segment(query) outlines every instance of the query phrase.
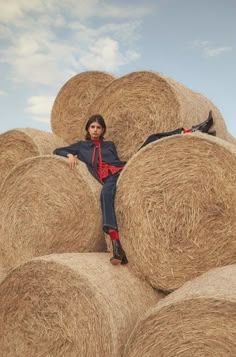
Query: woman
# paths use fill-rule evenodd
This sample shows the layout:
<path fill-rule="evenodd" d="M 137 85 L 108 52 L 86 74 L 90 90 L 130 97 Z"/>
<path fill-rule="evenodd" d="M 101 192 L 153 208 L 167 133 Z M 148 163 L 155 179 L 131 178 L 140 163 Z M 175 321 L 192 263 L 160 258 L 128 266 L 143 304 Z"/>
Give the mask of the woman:
<path fill-rule="evenodd" d="M 103 186 L 100 197 L 103 222 L 103 231 L 109 235 L 112 242 L 113 251 L 113 255 L 110 260 L 113 265 L 123 264 L 127 264 L 128 261 L 119 239 L 119 235 L 115 212 L 114 205 L 114 201 L 116 186 L 116 182 L 120 173 L 126 162 L 119 159 L 114 143 L 110 141 L 104 141 L 104 135 L 106 131 L 106 125 L 102 115 L 97 114 L 90 117 L 85 127 L 86 132 L 85 141 L 80 141 L 67 147 L 59 148 L 54 151 L 54 154 L 62 156 L 68 157 L 69 161 L 69 165 L 72 170 L 75 167 L 77 158 L 85 163 L 89 171 Z"/>
<path fill-rule="evenodd" d="M 103 223 L 103 231 L 109 235 L 112 242 L 113 251 L 113 255 L 110 260 L 112 265 L 127 264 L 128 260 L 119 240 L 119 235 L 114 205 L 114 201 L 116 189 L 116 183 L 120 173 L 126 162 L 119 159 L 114 143 L 110 141 L 104 141 L 104 135 L 106 131 L 106 125 L 102 115 L 96 114 L 90 117 L 85 127 L 86 132 L 85 141 L 79 141 L 67 147 L 58 148 L 53 153 L 57 155 L 68 157 L 69 165 L 72 170 L 75 167 L 77 158 L 85 163 L 89 171 L 103 186 L 100 197 Z M 167 136 L 198 131 L 211 134 L 208 132 L 213 123 L 212 112 L 210 110 L 208 118 L 204 122 L 194 126 L 190 129 L 179 128 L 173 131 L 154 134 L 149 136 L 140 149 L 151 142 Z"/>

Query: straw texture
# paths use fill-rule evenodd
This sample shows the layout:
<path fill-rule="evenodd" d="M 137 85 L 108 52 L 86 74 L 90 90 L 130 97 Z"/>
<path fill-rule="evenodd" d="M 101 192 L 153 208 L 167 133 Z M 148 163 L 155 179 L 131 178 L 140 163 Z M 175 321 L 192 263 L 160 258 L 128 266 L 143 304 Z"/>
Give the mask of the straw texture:
<path fill-rule="evenodd" d="M 0 263 L 0 283 L 1 283 L 7 274 L 5 270 L 1 265 Z"/>
<path fill-rule="evenodd" d="M 53 134 L 45 131 L 29 128 L 15 128 L 17 129 L 10 130 L 0 135 L 0 182 L 4 179 L 10 170 L 21 161 L 30 157 L 34 157 L 34 156 L 51 154 L 55 148 L 60 147 L 66 146 L 65 141 Z"/>
<path fill-rule="evenodd" d="M 108 127 L 107 139 L 114 141 L 117 146 L 120 157 L 124 160 L 129 160 L 142 144 L 146 137 L 153 133 L 172 130 L 178 127 L 190 127 L 195 124 L 204 120 L 208 117 L 209 110 L 212 109 L 215 121 L 215 128 L 219 137 L 226 139 L 228 135 L 224 121 L 219 111 L 210 100 L 200 94 L 193 91 L 171 79 L 157 72 L 145 71 L 137 71 L 128 74 L 115 80 L 98 95 L 89 109 L 88 116 L 97 112 L 104 116 Z"/>
<path fill-rule="evenodd" d="M 215 267 L 236 263 L 236 170 L 236 147 L 223 140 L 204 134 L 180 134 L 151 143 L 142 149 L 127 163 L 119 179 L 116 200 L 116 207 L 121 240 L 128 257 L 130 267 L 150 282 L 153 287 L 168 290 L 174 289 L 181 286 L 185 282 Z"/>
<path fill-rule="evenodd" d="M 187 357 L 191 356 L 198 357 L 202 356 L 207 357 L 219 356 L 222 357 L 232 357 L 236 356 L 236 265 L 231 265 L 215 269 L 188 283 L 158 303 L 152 308 L 140 319 L 132 333 L 127 344 L 125 352 L 123 356 L 128 357 L 135 357 L 139 356 L 146 357 Z"/>
<path fill-rule="evenodd" d="M 236 139 L 233 135 L 229 134 L 228 133 L 228 137 L 227 140 L 231 143 L 235 145 L 236 145 Z"/>
<path fill-rule="evenodd" d="M 63 138 L 68 142 L 71 143 L 79 139 L 83 139 L 85 134 L 84 129 L 85 123 L 87 122 L 88 118 L 87 112 L 88 108 L 100 92 L 116 78 L 113 75 L 105 72 L 95 71 L 88 71 L 76 75 L 67 81 L 60 90 L 54 102 L 51 114 L 51 126 L 54 133 Z"/>
<path fill-rule="evenodd" d="M 0 211 L 0 260 L 6 267 L 12 267 L 33 257 L 46 254 L 57 252 L 104 251 L 105 247 L 104 235 L 102 231 L 99 197 L 101 185 L 92 177 L 83 163 L 79 162 L 74 170 L 70 170 L 66 159 L 58 156 L 51 155 L 32 158 L 24 161 L 15 167 L 6 178 L 0 193 L 1 206 Z"/>
<path fill-rule="evenodd" d="M 67 357 L 89 356 L 110 357 L 120 357 L 123 351 L 125 343 L 133 328 L 139 316 L 144 314 L 147 309 L 157 303 L 159 296 L 146 284 L 138 279 L 125 267 L 114 267 L 109 262 L 109 253 L 79 253 L 55 255 L 38 258 L 14 269 L 7 277 L 0 287 L 0 349 L 3 356 L 19 356 L 30 357 L 34 356 Z"/>

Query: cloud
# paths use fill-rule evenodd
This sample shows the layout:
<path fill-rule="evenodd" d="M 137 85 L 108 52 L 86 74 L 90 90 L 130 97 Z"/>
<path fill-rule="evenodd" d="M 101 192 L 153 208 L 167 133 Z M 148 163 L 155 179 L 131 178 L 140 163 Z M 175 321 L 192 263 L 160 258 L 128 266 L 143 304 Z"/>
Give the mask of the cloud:
<path fill-rule="evenodd" d="M 122 54 L 119 48 L 119 43 L 112 39 L 108 38 L 98 39 L 94 44 L 89 47 L 87 52 L 80 58 L 80 63 L 85 67 L 92 69 L 92 68 L 103 69 L 107 71 L 113 71 L 119 66 L 127 63 L 134 59 L 138 58 L 138 53 L 128 51 L 124 54 Z"/>
<path fill-rule="evenodd" d="M 209 41 L 203 40 L 205 41 L 199 40 L 194 40 L 193 43 L 191 47 L 200 49 L 201 50 L 203 55 L 207 57 L 215 57 L 223 54 L 227 52 L 232 51 L 232 47 L 228 46 L 214 47 L 211 45 Z"/>
<path fill-rule="evenodd" d="M 206 47 L 205 52 L 208 57 L 213 57 L 218 56 L 226 52 L 232 51 L 232 47 L 227 46 L 229 47 L 223 47 L 211 48 L 207 48 Z"/>
<path fill-rule="evenodd" d="M 8 94 L 6 91 L 0 90 L 0 96 L 7 96 Z"/>
<path fill-rule="evenodd" d="M 82 71 L 92 69 L 119 71 L 120 67 L 137 59 L 140 55 L 136 45 L 142 24 L 142 17 L 151 11 L 151 7 L 138 4 L 134 5 L 116 4 L 109 1 L 93 0 L 82 1 L 74 0 L 68 0 L 60 4 L 55 0 L 13 0 L 6 2 L 0 0 L 3 4 L 0 15 L 0 28 L 2 34 L 9 42 L 5 41 L 0 52 L 0 61 L 10 68 L 5 75 L 5 79 L 28 85 L 42 85 L 56 88 L 71 76 Z"/>
<path fill-rule="evenodd" d="M 64 81 L 69 76 L 71 72 L 70 68 L 76 67 L 77 63 L 73 54 L 77 49 L 70 44 L 58 43 L 56 37 L 53 32 L 45 30 L 41 30 L 41 32 L 33 31 L 27 33 L 25 32 L 15 37 L 9 47 L 1 51 L 0 50 L 1 56 L 0 62 L 8 63 L 11 67 L 11 79 L 16 82 L 31 83 L 46 85 L 53 87 Z"/>
<path fill-rule="evenodd" d="M 38 11 L 43 8 L 44 5 L 45 7 L 45 1 L 43 0 L 29 0 L 31 1 L 25 0 L 14 0 L 8 1 L 0 0 L 1 9 L 0 16 L 0 21 L 7 23 L 14 21 L 24 16 L 25 12 L 36 9 Z"/>
<path fill-rule="evenodd" d="M 55 96 L 49 96 L 42 95 L 38 96 L 33 96 L 28 98 L 27 103 L 27 107 L 25 111 L 32 114 L 32 119 L 36 121 L 44 122 L 45 123 L 49 123 L 50 121 L 50 117 L 52 108 L 55 98 Z"/>

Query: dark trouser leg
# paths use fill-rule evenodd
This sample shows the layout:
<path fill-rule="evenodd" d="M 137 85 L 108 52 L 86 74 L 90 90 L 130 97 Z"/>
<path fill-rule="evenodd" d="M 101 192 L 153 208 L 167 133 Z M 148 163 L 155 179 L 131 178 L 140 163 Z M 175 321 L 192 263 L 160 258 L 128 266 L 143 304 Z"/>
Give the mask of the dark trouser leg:
<path fill-rule="evenodd" d="M 116 175 L 110 175 L 106 178 L 104 180 L 104 184 L 101 193 L 100 198 L 102 214 L 103 224 L 103 229 L 105 233 L 108 233 L 109 228 L 118 230 L 114 204 L 114 202 L 116 190 L 116 183 L 119 176 L 119 174 L 114 174 Z"/>
<path fill-rule="evenodd" d="M 105 233 L 109 233 L 109 229 L 113 229 L 118 230 L 115 211 L 114 204 L 115 195 L 116 191 L 116 183 L 120 173 L 114 174 L 116 175 L 111 175 L 104 179 L 104 184 L 102 189 L 100 198 L 101 202 L 102 215 L 103 223 L 103 229 Z M 127 264 L 128 260 L 124 251 L 122 247 L 119 239 L 112 239 L 113 255 L 110 260 L 112 265 Z"/>
<path fill-rule="evenodd" d="M 172 131 L 158 133 L 150 135 L 145 141 L 139 149 L 139 150 L 148 144 L 152 142 L 160 139 L 166 137 L 178 134 L 182 134 L 181 133 L 183 129 L 184 128 L 178 128 Z"/>

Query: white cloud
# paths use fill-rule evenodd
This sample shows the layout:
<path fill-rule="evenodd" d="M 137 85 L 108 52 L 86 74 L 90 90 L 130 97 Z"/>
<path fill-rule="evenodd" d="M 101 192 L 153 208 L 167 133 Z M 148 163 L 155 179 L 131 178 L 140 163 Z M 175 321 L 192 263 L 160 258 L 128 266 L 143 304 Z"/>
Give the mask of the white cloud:
<path fill-rule="evenodd" d="M 232 51 L 232 47 L 227 46 L 229 47 L 223 47 L 211 48 L 207 48 L 206 47 L 205 52 L 208 57 L 213 57 L 218 56 L 226 52 Z"/>
<path fill-rule="evenodd" d="M 208 46 L 209 42 L 210 41 L 202 40 L 194 40 L 193 43 L 192 47 L 193 45 L 193 47 L 204 48 Z"/>
<path fill-rule="evenodd" d="M 13 34 L 11 30 L 5 25 L 0 24 L 0 39 L 9 39 L 7 40 L 11 39 Z"/>
<path fill-rule="evenodd" d="M 232 51 L 232 47 L 228 46 L 214 47 L 211 45 L 209 41 L 204 40 L 194 40 L 192 46 L 193 48 L 197 48 L 201 50 L 203 55 L 207 57 L 215 57 L 221 55 L 226 52 Z"/>
<path fill-rule="evenodd" d="M 50 122 L 50 115 L 49 117 L 37 116 L 33 116 L 30 118 L 34 121 L 38 122 L 45 123 L 49 124 Z"/>
<path fill-rule="evenodd" d="M 52 108 L 55 98 L 55 96 L 48 96 L 42 95 L 38 96 L 33 96 L 27 99 L 27 107 L 25 111 L 32 114 L 32 120 L 48 123 L 50 122 L 50 117 Z"/>
<path fill-rule="evenodd" d="M 68 12 L 72 12 L 77 18 L 84 19 L 92 17 L 108 18 L 109 19 L 113 18 L 118 19 L 118 18 L 122 19 L 127 18 L 139 18 L 153 12 L 153 8 L 150 4 L 145 6 L 137 4 L 132 5 L 128 4 L 123 5 L 118 3 L 119 4 L 111 4 L 111 1 L 91 0 L 82 1 L 74 0 L 68 0 L 60 5 L 61 7 L 66 9 Z"/>
<path fill-rule="evenodd" d="M 42 10 L 42 9 L 46 4 L 47 3 L 43 0 L 10 0 L 11 1 L 0 0 L 0 6 L 1 10 L 0 15 L 0 20 L 6 23 L 17 20 L 18 19 L 24 16 L 25 12 L 32 10 L 36 10 L 37 11 Z"/>
<path fill-rule="evenodd" d="M 0 5 L 1 9 L 0 16 L 0 21 L 7 23 L 19 20 L 23 17 L 27 16 L 32 16 L 32 14 L 42 14 L 50 16 L 53 23 L 58 14 L 70 16 L 76 18 L 85 20 L 92 17 L 97 17 L 105 19 L 111 19 L 140 18 L 152 12 L 158 8 L 150 4 L 145 6 L 138 4 L 117 4 L 107 0 L 88 0 L 84 1 L 80 0 L 69 0 L 60 3 L 56 0 L 9 0 L 11 1 L 0 0 Z"/>
<path fill-rule="evenodd" d="M 118 42 L 112 39 L 108 38 L 101 38 L 88 48 L 88 50 L 80 59 L 80 63 L 85 67 L 90 69 L 94 68 L 103 69 L 109 71 L 114 71 L 117 67 L 137 58 L 138 54 L 135 52 L 128 52 L 128 51 L 124 54 L 121 53 Z"/>
<path fill-rule="evenodd" d="M 73 67 L 78 64 L 73 55 L 76 49 L 69 45 L 57 43 L 57 39 L 51 31 L 42 30 L 40 33 L 33 31 L 30 33 L 24 33 L 15 37 L 11 46 L 1 52 L 2 56 L 1 62 L 8 63 L 12 69 L 12 79 L 17 82 L 25 82 L 54 86 L 58 86 L 58 83 L 61 82 L 69 76 L 70 70 L 62 70 L 63 67 Z"/>
<path fill-rule="evenodd" d="M 1 9 L 0 18 L 0 35 L 6 40 L 0 52 L 0 62 L 10 67 L 4 76 L 9 80 L 26 85 L 43 85 L 55 89 L 73 75 L 82 71 L 91 69 L 108 70 L 118 73 L 120 66 L 136 60 L 140 56 L 135 46 L 142 23 L 142 17 L 152 10 L 150 6 L 145 6 L 138 4 L 131 5 L 121 4 L 105 0 L 89 0 L 85 1 L 75 0 L 68 0 L 59 4 L 57 0 L 11 0 L 7 2 L 0 0 Z"/>

